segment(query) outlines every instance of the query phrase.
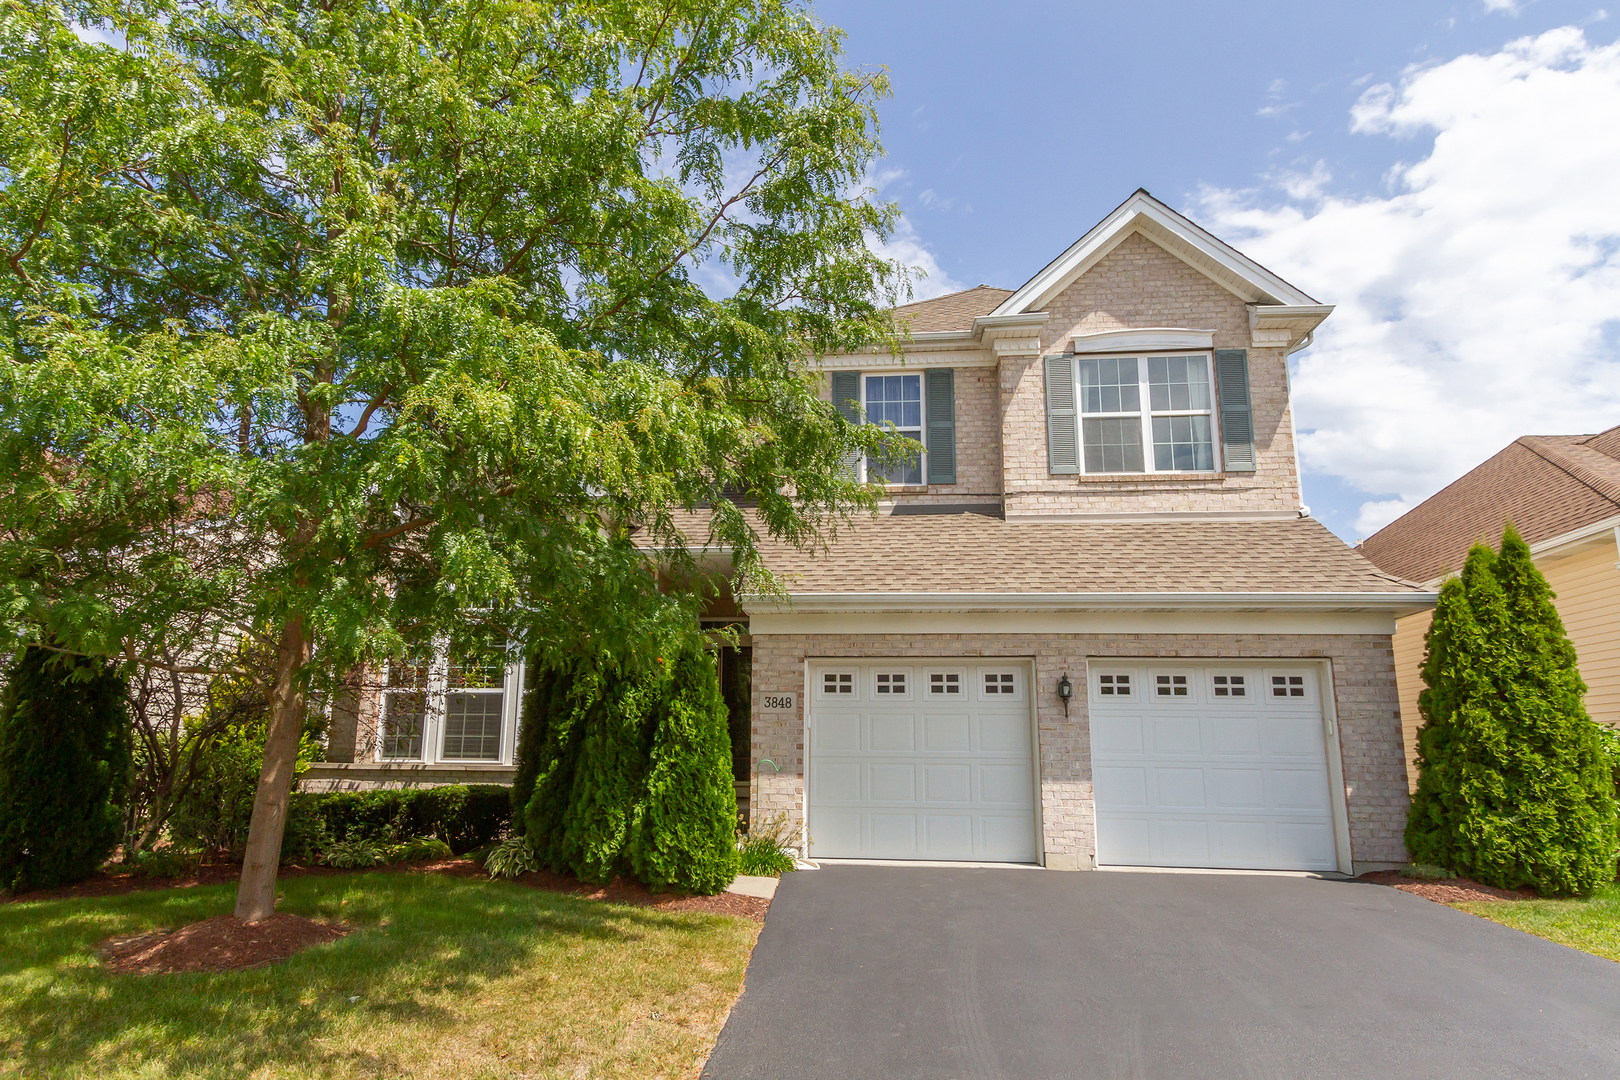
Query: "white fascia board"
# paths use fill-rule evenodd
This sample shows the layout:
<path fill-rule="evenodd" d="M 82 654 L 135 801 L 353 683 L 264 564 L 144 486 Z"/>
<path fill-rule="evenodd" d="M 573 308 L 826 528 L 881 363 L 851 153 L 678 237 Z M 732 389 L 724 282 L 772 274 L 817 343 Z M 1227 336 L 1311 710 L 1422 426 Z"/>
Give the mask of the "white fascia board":
<path fill-rule="evenodd" d="M 1073 340 L 1075 354 L 1180 350 L 1213 350 L 1215 330 L 1205 330 L 1174 328 L 1143 328 L 1074 335 Z"/>
<path fill-rule="evenodd" d="M 1142 223 L 1149 225 L 1149 239 L 1164 246 L 1196 268 L 1205 259 L 1252 287 L 1253 295 L 1244 298 L 1250 302 L 1268 302 L 1273 305 L 1315 305 L 1317 301 L 1143 191 L 1138 191 L 993 311 L 992 317 L 1026 312 L 1040 307 Z M 1231 283 L 1211 277 L 1234 293 Z"/>
<path fill-rule="evenodd" d="M 1431 608 L 1437 600 L 1436 592 L 1402 592 L 1384 593 L 1354 592 L 1340 593 L 854 593 L 790 593 L 786 599 L 752 594 L 739 598 L 745 611 L 778 614 L 800 613 L 1016 611 L 1023 612 L 1117 610 L 1148 611 L 1204 611 L 1237 610 L 1350 611 L 1395 610 L 1403 614 Z"/>

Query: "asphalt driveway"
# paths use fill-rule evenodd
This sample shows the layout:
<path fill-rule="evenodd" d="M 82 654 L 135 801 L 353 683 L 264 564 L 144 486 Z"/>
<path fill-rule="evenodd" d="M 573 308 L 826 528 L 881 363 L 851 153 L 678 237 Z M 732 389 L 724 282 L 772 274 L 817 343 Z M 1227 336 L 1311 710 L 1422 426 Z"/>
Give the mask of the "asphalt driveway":
<path fill-rule="evenodd" d="M 702 1076 L 713 1080 L 1086 1078 L 1369 1077 L 1620 1077 L 1620 965 L 1382 886 L 1291 877 L 839 866 L 785 875 L 750 963 L 745 989 Z"/>

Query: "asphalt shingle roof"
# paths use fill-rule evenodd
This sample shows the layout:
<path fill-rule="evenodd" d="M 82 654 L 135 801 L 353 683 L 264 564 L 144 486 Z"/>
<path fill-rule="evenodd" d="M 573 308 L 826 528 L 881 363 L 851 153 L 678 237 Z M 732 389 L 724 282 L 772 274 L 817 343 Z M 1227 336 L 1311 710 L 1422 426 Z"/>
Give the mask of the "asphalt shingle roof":
<path fill-rule="evenodd" d="M 1379 570 L 1313 519 L 1080 523 L 1018 523 L 974 513 L 859 516 L 825 551 L 803 551 L 767 538 L 760 543 L 765 564 L 782 577 L 789 593 L 1387 593 L 1418 591 L 1416 586 Z"/>
<path fill-rule="evenodd" d="M 963 331 L 972 330 L 974 319 L 990 313 L 1012 294 L 1012 290 L 981 285 L 974 288 L 931 299 L 898 306 L 892 310 L 898 320 L 908 323 L 911 333 Z"/>
<path fill-rule="evenodd" d="M 1620 430 L 1620 425 L 1596 435 L 1524 436 L 1360 544 L 1359 551 L 1383 570 L 1416 581 L 1430 581 L 1460 568 L 1472 543 L 1483 540 L 1495 546 L 1509 520 L 1531 545 L 1620 514 Z"/>

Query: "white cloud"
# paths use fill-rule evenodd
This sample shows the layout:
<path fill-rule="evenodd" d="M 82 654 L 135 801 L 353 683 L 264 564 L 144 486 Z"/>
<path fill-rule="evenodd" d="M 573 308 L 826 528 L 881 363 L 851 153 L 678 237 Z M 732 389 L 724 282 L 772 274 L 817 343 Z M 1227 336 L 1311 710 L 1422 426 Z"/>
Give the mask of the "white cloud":
<path fill-rule="evenodd" d="M 1519 15 L 1523 5 L 1521 0 L 1483 0 L 1483 6 L 1487 12 L 1503 12 L 1515 16 Z"/>
<path fill-rule="evenodd" d="M 1363 505 L 1359 529 L 1389 520 L 1523 434 L 1592 432 L 1620 423 L 1620 203 L 1614 187 L 1620 172 L 1620 44 L 1594 47 L 1572 26 L 1510 43 L 1493 55 L 1468 55 L 1408 73 L 1398 85 L 1371 86 L 1352 110 L 1352 130 L 1368 137 L 1406 138 L 1433 133 L 1429 155 L 1390 170 L 1386 196 L 1324 197 L 1311 177 L 1282 181 L 1283 191 L 1203 191 L 1199 216 L 1218 233 L 1336 309 L 1298 364 L 1293 387 L 1304 464 L 1371 495 L 1400 496 Z"/>
<path fill-rule="evenodd" d="M 869 241 L 873 249 L 885 258 L 897 261 L 909 268 L 913 276 L 912 300 L 928 299 L 967 288 L 964 284 L 955 280 L 940 266 L 935 255 L 924 243 L 908 219 L 903 218 L 886 242 Z"/>

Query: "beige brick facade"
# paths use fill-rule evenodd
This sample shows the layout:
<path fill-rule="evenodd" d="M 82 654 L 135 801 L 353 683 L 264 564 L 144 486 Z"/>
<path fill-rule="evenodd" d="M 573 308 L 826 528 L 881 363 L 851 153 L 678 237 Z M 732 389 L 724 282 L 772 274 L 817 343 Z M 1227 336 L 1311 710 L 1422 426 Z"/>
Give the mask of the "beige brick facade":
<path fill-rule="evenodd" d="M 807 659 L 838 657 L 1012 657 L 1033 659 L 1036 691 L 1042 825 L 1049 865 L 1074 860 L 1081 867 L 1089 866 L 1095 853 L 1095 824 L 1091 785 L 1090 739 L 1084 675 L 1087 657 L 1310 659 L 1330 662 L 1353 861 L 1357 864 L 1403 862 L 1407 785 L 1390 636 L 1381 634 L 1253 635 L 943 634 L 933 635 L 759 634 L 753 635 L 753 723 L 751 811 L 757 820 L 782 813 L 797 828 L 802 824 L 804 805 L 804 672 Z M 761 697 L 781 693 L 794 693 L 801 707 L 794 712 L 764 711 Z M 1076 686 L 1067 716 L 1051 688 L 1065 672 Z M 775 773 L 763 758 L 780 767 Z"/>
<path fill-rule="evenodd" d="M 1116 330 L 1173 327 L 1214 331 L 1215 348 L 1247 348 L 1257 467 L 1253 473 L 1108 476 L 1051 475 L 1048 465 L 1043 364 L 1039 356 L 1006 356 L 1001 363 L 1002 452 L 1006 504 L 1009 517 L 1022 514 L 1294 511 L 1299 506 L 1299 487 L 1293 442 L 1284 349 L 1253 349 L 1246 303 L 1137 232 L 1132 234 L 1046 306 L 1051 318 L 1041 332 L 1042 352 L 1062 352 L 1074 335 Z"/>

